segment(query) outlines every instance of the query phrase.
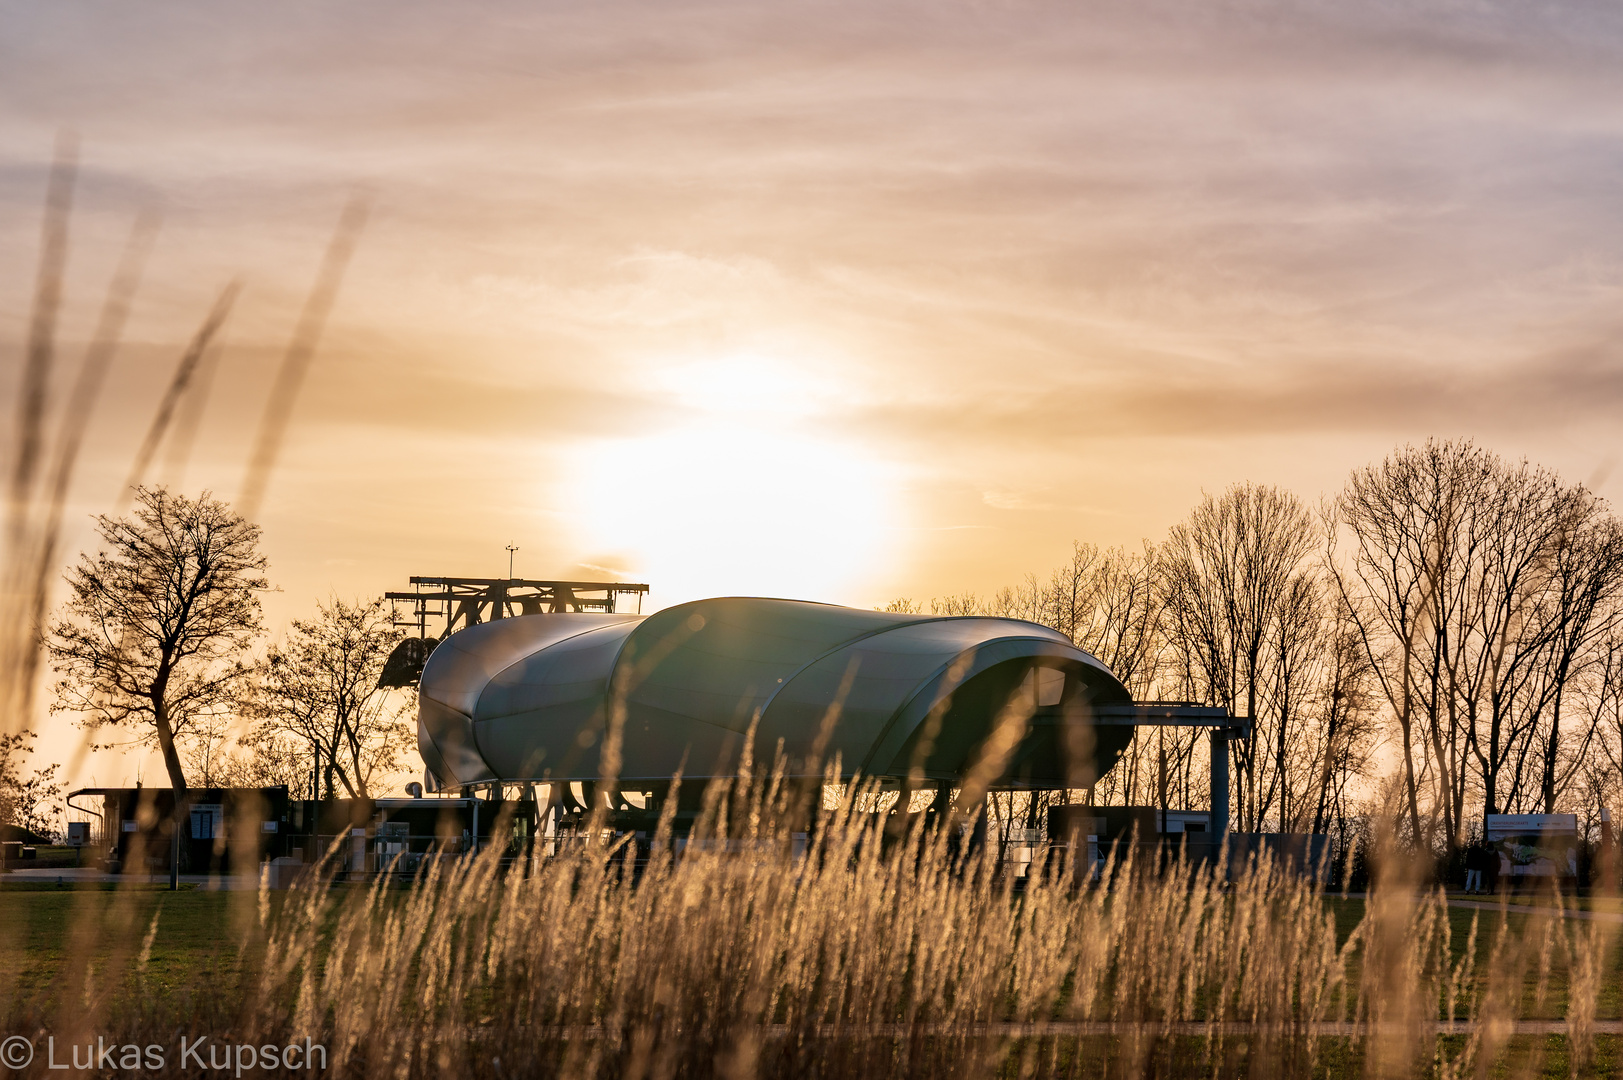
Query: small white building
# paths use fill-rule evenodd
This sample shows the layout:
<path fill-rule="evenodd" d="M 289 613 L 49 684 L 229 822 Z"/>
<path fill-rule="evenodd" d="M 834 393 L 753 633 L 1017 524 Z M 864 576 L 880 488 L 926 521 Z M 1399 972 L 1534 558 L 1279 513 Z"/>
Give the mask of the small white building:
<path fill-rule="evenodd" d="M 1163 834 L 1204 833 L 1210 830 L 1210 811 L 1174 810 L 1168 809 L 1165 813 L 1165 821 Z"/>

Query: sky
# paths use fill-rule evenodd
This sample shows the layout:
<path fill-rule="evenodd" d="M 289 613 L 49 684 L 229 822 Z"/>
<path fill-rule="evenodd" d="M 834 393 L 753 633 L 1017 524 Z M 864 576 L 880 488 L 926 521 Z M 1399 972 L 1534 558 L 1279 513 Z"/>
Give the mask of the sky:
<path fill-rule="evenodd" d="M 181 350 L 227 282 L 243 282 L 185 446 L 161 452 L 152 480 L 236 498 L 269 386 L 342 207 L 359 191 L 373 207 L 300 397 L 259 517 L 277 591 L 265 599 L 273 634 L 327 596 L 373 596 L 417 574 L 506 575 L 509 543 L 518 575 L 648 582 L 651 608 L 710 595 L 765 594 L 865 605 L 993 589 L 1060 563 L 1075 540 L 1131 545 L 1162 536 L 1203 494 L 1242 481 L 1284 485 L 1312 503 L 1336 493 L 1351 470 L 1424 438 L 1464 436 L 1618 496 L 1623 368 L 1623 10 L 1610 3 L 938 0 L 536 3 L 40 4 L 0 0 L 0 405 L 11 416 L 35 273 L 46 173 L 61 130 L 81 145 L 56 396 L 72 373 L 134 216 L 149 207 L 162 227 L 73 490 L 68 555 L 92 543 L 88 515 L 109 510 Z"/>

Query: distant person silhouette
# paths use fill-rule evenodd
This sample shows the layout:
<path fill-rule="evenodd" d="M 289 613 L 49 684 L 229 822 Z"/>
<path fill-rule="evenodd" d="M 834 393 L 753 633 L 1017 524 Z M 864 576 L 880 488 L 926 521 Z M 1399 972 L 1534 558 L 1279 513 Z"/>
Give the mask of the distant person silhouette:
<path fill-rule="evenodd" d="M 1470 894 L 1479 894 L 1485 891 L 1483 887 L 1483 875 L 1486 865 L 1488 852 L 1482 842 L 1474 842 L 1465 850 L 1465 893 Z"/>

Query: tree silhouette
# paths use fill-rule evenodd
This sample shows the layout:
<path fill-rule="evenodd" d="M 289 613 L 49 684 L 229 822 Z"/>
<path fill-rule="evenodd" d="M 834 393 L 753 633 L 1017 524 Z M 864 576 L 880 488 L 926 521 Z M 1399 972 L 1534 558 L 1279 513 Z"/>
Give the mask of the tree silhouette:
<path fill-rule="evenodd" d="M 331 798 L 339 784 L 349 797 L 368 797 L 373 776 L 394 769 L 412 737 L 387 692 L 379 684 L 384 664 L 401 636 L 382 601 L 347 603 L 337 598 L 319 607 L 316 619 L 293 621 L 286 643 L 268 649 L 260 698 L 261 736 L 289 736 L 305 745 L 319 767 L 323 793 Z"/>
<path fill-rule="evenodd" d="M 258 593 L 267 589 L 265 557 L 258 551 L 260 529 L 205 492 L 195 501 L 163 489 L 140 487 L 129 516 L 95 518 L 103 547 L 93 555 L 85 554 L 65 578 L 72 592 L 48 640 L 49 656 L 59 676 L 53 710 L 79 711 L 87 725 L 136 728 L 138 740 L 158 745 L 179 806 L 188 786 L 177 743 L 192 727 L 241 703 L 253 675 L 243 656 L 264 628 Z"/>

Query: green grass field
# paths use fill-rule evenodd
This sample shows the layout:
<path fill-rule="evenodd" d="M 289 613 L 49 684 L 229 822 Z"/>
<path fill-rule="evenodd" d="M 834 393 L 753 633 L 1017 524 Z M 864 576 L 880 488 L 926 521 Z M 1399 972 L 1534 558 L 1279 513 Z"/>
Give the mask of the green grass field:
<path fill-rule="evenodd" d="M 189 889 L 174 893 L 153 888 L 91 888 L 5 882 L 0 888 L 0 901 L 7 911 L 6 928 L 0 931 L 0 984 L 12 987 L 23 1008 L 44 1006 L 54 981 L 61 975 L 74 948 L 81 942 L 94 940 L 93 958 L 104 963 L 122 951 L 139 950 L 155 916 L 158 921 L 146 969 L 153 990 L 161 994 L 194 981 L 202 972 L 234 963 L 236 952 L 231 941 L 228 894 Z"/>

